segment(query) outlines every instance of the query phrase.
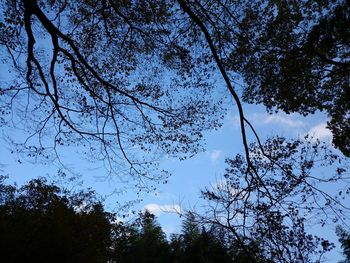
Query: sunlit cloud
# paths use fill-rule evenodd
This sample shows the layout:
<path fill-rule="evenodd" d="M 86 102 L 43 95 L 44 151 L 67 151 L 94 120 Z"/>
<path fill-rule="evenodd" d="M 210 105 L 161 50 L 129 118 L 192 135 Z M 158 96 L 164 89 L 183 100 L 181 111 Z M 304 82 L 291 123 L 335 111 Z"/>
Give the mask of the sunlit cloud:
<path fill-rule="evenodd" d="M 327 127 L 327 126 L 326 122 L 322 122 L 315 126 L 310 129 L 307 134 L 308 134 L 314 138 L 314 139 L 318 139 L 324 141 L 331 141 L 332 137 L 332 133 Z"/>
<path fill-rule="evenodd" d="M 144 206 L 143 210 L 147 210 L 151 213 L 157 216 L 158 216 L 163 213 L 181 213 L 181 208 L 178 204 L 174 204 L 168 205 L 170 204 L 162 205 L 156 204 L 152 203 L 154 204 L 148 204 Z"/>
<path fill-rule="evenodd" d="M 269 123 L 276 124 L 277 124 L 290 127 L 301 127 L 303 126 L 303 122 L 300 120 L 296 120 L 291 117 L 292 116 L 285 115 L 287 116 L 275 115 L 269 115 L 264 121 L 265 124 L 271 124 Z"/>
<path fill-rule="evenodd" d="M 294 114 L 291 115 L 283 113 L 271 114 L 255 113 L 249 116 L 248 117 L 248 118 L 251 122 L 262 125 L 271 125 L 271 124 L 275 125 L 284 126 L 292 128 L 304 127 L 304 123 L 302 120 L 298 119 L 296 115 Z"/>

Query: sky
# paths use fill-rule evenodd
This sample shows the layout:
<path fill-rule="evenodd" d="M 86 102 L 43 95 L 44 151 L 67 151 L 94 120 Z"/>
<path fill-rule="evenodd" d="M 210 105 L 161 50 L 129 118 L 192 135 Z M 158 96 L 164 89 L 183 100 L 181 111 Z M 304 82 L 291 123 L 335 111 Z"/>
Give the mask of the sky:
<path fill-rule="evenodd" d="M 164 157 L 161 161 L 161 168 L 169 170 L 172 174 L 167 184 L 159 184 L 154 192 L 137 194 L 137 190 L 130 187 L 125 190 L 125 185 L 115 178 L 106 178 L 104 169 L 91 163 L 75 153 L 73 149 L 68 149 L 64 154 L 65 165 L 78 173 L 84 187 L 91 187 L 99 194 L 106 197 L 105 204 L 107 210 L 118 212 L 119 205 L 134 199 L 136 203 L 129 210 L 139 211 L 146 209 L 155 214 L 163 229 L 168 236 L 172 233 L 179 233 L 181 229 L 181 218 L 177 215 L 187 209 L 195 208 L 200 209 L 203 203 L 200 197 L 200 190 L 213 185 L 221 180 L 225 169 L 225 159 L 243 151 L 238 115 L 234 103 L 232 103 L 223 122 L 223 126 L 218 130 L 205 133 L 205 151 L 198 154 L 186 161 L 180 161 L 176 159 Z M 249 105 L 244 104 L 246 118 L 252 123 L 262 139 L 276 135 L 294 138 L 308 134 L 327 142 L 331 143 L 331 132 L 326 128 L 327 116 L 319 113 L 305 117 L 298 114 L 287 114 L 283 113 L 267 114 L 263 106 Z M 54 164 L 46 163 L 45 165 L 27 162 L 12 153 L 12 147 L 0 138 L 0 173 L 10 176 L 8 182 L 13 183 L 23 184 L 33 178 L 40 176 L 45 176 L 56 180 L 57 168 Z M 316 227 L 310 229 L 315 233 L 322 233 L 324 237 L 335 243 L 337 247 L 327 256 L 328 262 L 335 263 L 342 259 L 341 252 L 335 233 L 335 225 L 331 225 L 324 228 Z M 5 134 L 21 139 L 21 132 L 15 129 L 2 129 L 2 138 Z M 0 70 L 0 83 L 5 83 L 9 76 L 6 70 Z"/>

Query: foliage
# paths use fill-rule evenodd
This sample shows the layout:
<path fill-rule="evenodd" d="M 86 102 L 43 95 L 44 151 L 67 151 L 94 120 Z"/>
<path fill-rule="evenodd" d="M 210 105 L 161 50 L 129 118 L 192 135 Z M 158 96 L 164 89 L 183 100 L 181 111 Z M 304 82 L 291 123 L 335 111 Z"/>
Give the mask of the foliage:
<path fill-rule="evenodd" d="M 5 52 L 3 58 L 12 73 L 6 86 L 1 88 L 2 108 L 2 124 L 22 123 L 21 128 L 29 134 L 25 143 L 9 139 L 15 145 L 14 151 L 25 152 L 28 157 L 51 159 L 57 158 L 65 146 L 80 146 L 88 157 L 103 162 L 111 174 L 129 174 L 150 179 L 161 178 L 167 174 L 154 177 L 146 172 L 156 166 L 158 157 L 165 154 L 186 159 L 201 150 L 202 131 L 219 127 L 222 115 L 221 98 L 212 93 L 217 81 L 216 67 L 237 105 L 239 113 L 243 142 L 247 151 L 248 143 L 245 137 L 245 118 L 234 76 L 241 75 L 247 85 L 243 88 L 243 101 L 262 103 L 270 110 L 281 109 L 287 112 L 312 113 L 318 110 L 326 110 L 330 118 L 328 125 L 333 133 L 333 142 L 345 155 L 349 155 L 349 48 L 349 0 L 311 2 L 307 1 L 278 1 L 266 0 L 225 3 L 219 0 L 201 1 L 145 1 L 141 0 L 116 2 L 111 0 L 87 1 L 38 1 L 2 1 L 3 17 L 0 23 L 0 44 Z"/>
<path fill-rule="evenodd" d="M 129 262 L 212 263 L 216 262 L 231 263 L 311 262 L 312 254 L 322 254 L 333 246 L 326 241 L 307 234 L 304 229 L 304 221 L 300 213 L 290 210 L 284 211 L 276 204 L 270 207 L 261 208 L 264 204 L 264 197 L 257 203 L 251 203 L 246 200 L 246 225 L 242 228 L 243 218 L 237 216 L 240 210 L 233 210 L 222 197 L 228 193 L 221 184 L 220 189 L 221 196 L 216 193 L 207 191 L 204 195 L 211 198 L 211 202 L 215 202 L 217 218 L 210 215 L 209 219 L 191 212 L 184 215 L 181 234 L 172 234 L 169 242 L 154 215 L 146 211 L 129 223 L 117 221 L 116 216 L 106 212 L 93 191 L 83 191 L 75 193 L 63 189 L 41 178 L 33 180 L 21 187 L 5 184 L 1 177 L 0 190 L 0 250 L 2 259 L 6 258 L 6 262 L 84 262 Z M 338 233 L 346 255 L 348 251 L 348 234 L 339 227 Z M 236 198 L 232 203 L 237 209 L 240 201 Z M 220 210 L 222 205 L 226 205 L 230 210 Z M 235 197 L 231 187 L 230 194 Z M 256 193 L 252 190 L 251 197 Z M 236 218 L 231 216 L 236 212 Z M 229 216 L 225 218 L 223 213 Z"/>
<path fill-rule="evenodd" d="M 240 103 L 234 94 L 238 92 L 230 73 L 237 74 L 244 82 L 242 96 L 242 100 L 249 103 L 262 103 L 270 113 L 281 109 L 287 113 L 296 112 L 306 115 L 318 111 L 324 111 L 329 115 L 328 128 L 333 132 L 333 143 L 346 156 L 350 157 L 350 119 L 349 88 L 350 47 L 349 43 L 350 35 L 350 0 L 320 1 L 279 1 L 269 0 L 226 2 L 220 0 L 202 1 L 186 1 L 178 0 L 180 5 L 201 32 L 209 47 L 212 55 L 236 103 Z M 244 120 L 240 111 L 241 125 Z"/>
<path fill-rule="evenodd" d="M 243 249 L 253 243 L 261 251 L 264 258 L 277 262 L 314 262 L 315 258 L 322 258 L 323 254 L 333 248 L 333 244 L 323 238 L 307 234 L 306 224 L 318 224 L 324 226 L 328 223 L 347 220 L 348 207 L 341 202 L 349 192 L 348 170 L 349 166 L 345 159 L 333 153 L 326 145 L 316 141 L 293 140 L 277 137 L 266 141 L 263 145 L 251 144 L 250 149 L 253 165 L 248 167 L 242 155 L 237 155 L 233 158 L 226 161 L 228 166 L 223 180 L 211 189 L 203 190 L 203 196 L 208 202 L 207 210 L 198 216 L 202 222 L 216 225 L 229 233 L 229 239 L 235 242 Z M 335 187 L 346 187 L 333 195 L 323 190 L 326 184 L 328 188 L 333 182 Z M 319 167 L 329 167 L 327 175 L 320 172 Z M 337 185 L 336 181 L 342 181 L 342 185 Z"/>
<path fill-rule="evenodd" d="M 165 262 L 169 254 L 169 246 L 164 234 L 152 214 L 146 212 L 131 224 L 115 223 L 115 216 L 105 211 L 101 202 L 97 200 L 96 194 L 91 191 L 83 191 L 75 193 L 65 190 L 53 184 L 49 184 L 45 179 L 41 178 L 32 180 L 24 186 L 8 185 L 4 183 L 5 178 L 2 176 L 0 184 L 0 246 L 1 258 L 7 262 L 109 262 L 117 259 L 118 262 Z"/>
<path fill-rule="evenodd" d="M 126 174 L 136 179 L 164 179 L 168 174 L 164 171 L 151 172 L 156 169 L 159 157 L 166 155 L 185 159 L 202 150 L 201 141 L 203 131 L 219 127 L 222 113 L 221 97 L 215 98 L 211 97 L 214 80 L 209 80 L 211 67 L 201 55 L 190 53 L 184 45 L 195 45 L 188 42 L 184 36 L 182 22 L 176 14 L 172 1 L 114 1 L 110 0 L 88 1 L 49 1 L 31 0 L 27 1 L 2 1 L 2 19 L 0 23 L 0 44 L 4 51 L 3 59 L 11 71 L 8 82 L 0 90 L 2 105 L 2 124 L 20 128 L 27 133 L 27 139 L 21 142 L 9 137 L 15 152 L 24 153 L 27 158 L 57 161 L 65 147 L 77 148 L 90 159 L 102 162 L 110 174 L 122 176 Z"/>
<path fill-rule="evenodd" d="M 54 185 L 50 184 L 43 178 L 31 180 L 26 186 L 19 187 L 4 184 L 2 179 L 1 184 L 0 217 L 0 244 L 1 258 L 7 262 L 106 262 L 108 258 L 108 247 L 110 243 L 110 215 L 104 211 L 101 203 L 96 198 L 94 192 L 83 192 L 73 193 L 65 191 Z"/>
<path fill-rule="evenodd" d="M 305 115 L 319 110 L 326 111 L 330 119 L 328 126 L 333 134 L 333 144 L 345 154 L 350 157 L 350 103 L 349 69 L 350 65 L 350 31 L 349 27 L 350 19 L 350 1 L 346 0 L 332 1 L 278 1 L 263 0 L 259 1 L 243 1 L 236 9 L 234 14 L 238 13 L 238 20 L 235 29 L 237 36 L 237 40 L 233 40 L 236 46 L 230 50 L 226 61 L 230 68 L 242 75 L 247 85 L 243 92 L 243 100 L 252 103 L 262 103 L 271 111 L 280 109 L 288 113 L 293 112 L 298 112 Z"/>
<path fill-rule="evenodd" d="M 216 262 L 231 263 L 250 262 L 245 255 L 241 248 L 225 238 L 225 233 L 214 225 L 205 227 L 197 221 L 193 213 L 186 214 L 183 222 L 181 234 L 172 234 L 170 241 L 167 241 L 162 230 L 156 221 L 154 215 L 147 212 L 139 214 L 139 217 L 129 224 L 118 224 L 119 226 L 123 225 L 123 230 L 119 231 L 119 236 L 113 239 L 115 243 L 113 247 L 112 259 L 118 262 L 164 262 L 179 263 L 183 262 L 194 263 L 207 263 Z M 259 253 L 252 249 L 249 253 Z"/>
<path fill-rule="evenodd" d="M 117 257 L 117 262 L 134 262 L 149 263 L 153 262 L 157 263 L 166 262 L 169 260 L 169 246 L 164 233 L 159 225 L 155 220 L 155 216 L 147 211 L 144 213 L 139 215 L 139 218 L 132 225 L 137 228 L 133 231 L 134 235 L 132 238 L 133 241 L 129 249 L 128 254 L 125 254 L 125 258 L 121 260 Z M 116 247 L 116 251 L 120 248 Z"/>

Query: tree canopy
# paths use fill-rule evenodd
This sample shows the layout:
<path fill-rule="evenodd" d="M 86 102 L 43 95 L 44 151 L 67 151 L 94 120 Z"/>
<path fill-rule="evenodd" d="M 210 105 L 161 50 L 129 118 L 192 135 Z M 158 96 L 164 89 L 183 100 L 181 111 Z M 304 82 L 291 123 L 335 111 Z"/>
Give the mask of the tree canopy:
<path fill-rule="evenodd" d="M 230 68 L 242 75 L 247 85 L 243 92 L 243 100 L 252 103 L 263 103 L 269 111 L 282 110 L 288 113 L 297 112 L 305 115 L 319 110 L 326 111 L 329 117 L 328 128 L 333 132 L 333 144 L 345 154 L 350 157 L 350 103 L 350 74 L 350 4 L 349 0 L 333 1 L 277 1 L 263 0 L 261 1 L 242 1 L 242 9 L 238 10 L 235 6 L 234 15 L 238 12 L 240 18 L 235 29 L 240 37 L 237 37 L 236 45 L 230 52 L 226 61 Z"/>
<path fill-rule="evenodd" d="M 268 109 L 307 114 L 320 110 L 326 111 L 330 118 L 327 126 L 333 131 L 333 144 L 345 154 L 349 156 L 349 26 L 349 1 L 277 1 L 268 0 L 228 3 L 220 0 L 202 1 L 119 1 L 106 0 L 77 2 L 64 0 L 50 1 L 31 0 L 27 1 L 2 1 L 3 16 L 0 22 L 0 44 L 5 52 L 2 57 L 11 72 L 9 79 L 1 88 L 2 114 L 1 121 L 3 125 L 20 124 L 28 135 L 27 140 L 21 142 L 11 139 L 15 149 L 30 157 L 59 158 L 60 150 L 68 145 L 83 147 L 81 151 L 89 157 L 102 161 L 110 173 L 122 175 L 126 173 L 137 177 L 154 178 L 149 171 L 156 167 L 158 156 L 167 155 L 187 158 L 201 150 L 201 139 L 205 130 L 216 128 L 220 125 L 223 111 L 222 98 L 214 92 L 220 77 L 237 104 L 244 147 L 248 150 L 245 127 L 253 128 L 244 115 L 241 100 L 252 103 L 263 103 Z M 243 93 L 241 98 L 235 83 L 235 76 L 243 77 Z"/>
<path fill-rule="evenodd" d="M 49 158 L 52 151 L 57 152 L 66 145 L 84 147 L 83 152 L 93 159 L 103 161 L 108 171 L 114 174 L 128 174 L 137 177 L 152 178 L 150 171 L 156 165 L 158 157 L 164 155 L 175 156 L 182 159 L 191 156 L 201 150 L 201 140 L 203 131 L 218 127 L 221 114 L 220 98 L 211 97 L 213 80 L 209 81 L 210 71 L 204 57 L 189 52 L 184 46 L 188 42 L 183 36 L 183 19 L 174 15 L 174 4 L 166 1 L 38 1 L 2 1 L 3 18 L 0 24 L 1 36 L 0 43 L 7 52 L 5 57 L 12 70 L 13 77 L 7 86 L 1 88 L 3 107 L 2 123 L 10 123 L 19 119 L 23 121 L 22 128 L 29 133 L 27 141 L 14 145 L 29 156 L 36 158 L 42 156 Z M 10 113 L 20 113 L 15 115 L 5 116 Z M 45 139 L 47 135 L 51 135 L 50 140 Z"/>

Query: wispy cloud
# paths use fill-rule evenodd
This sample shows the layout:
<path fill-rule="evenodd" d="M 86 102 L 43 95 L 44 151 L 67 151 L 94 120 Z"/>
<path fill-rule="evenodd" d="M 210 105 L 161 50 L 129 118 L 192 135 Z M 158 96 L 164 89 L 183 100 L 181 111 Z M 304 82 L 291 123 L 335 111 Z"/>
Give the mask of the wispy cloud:
<path fill-rule="evenodd" d="M 212 162 L 216 162 L 222 155 L 224 153 L 220 150 L 215 149 L 215 150 L 210 151 L 209 153 L 209 157 Z"/>
<path fill-rule="evenodd" d="M 310 129 L 307 133 L 315 139 L 318 139 L 324 141 L 331 141 L 332 137 L 332 133 L 327 127 L 327 126 L 326 122 L 322 122 L 311 128 Z"/>
<path fill-rule="evenodd" d="M 287 115 L 284 116 L 280 115 L 269 115 L 264 121 L 265 124 L 277 124 L 290 127 L 301 127 L 303 126 L 303 122 L 301 120 L 297 120 Z"/>
<path fill-rule="evenodd" d="M 156 204 L 152 203 L 154 204 L 148 204 L 144 206 L 144 210 L 147 210 L 153 214 L 157 216 L 158 216 L 163 213 L 181 213 L 181 207 L 177 204 L 171 204 L 162 205 Z"/>
<path fill-rule="evenodd" d="M 303 127 L 304 125 L 303 121 L 301 120 L 294 114 L 291 115 L 283 113 L 271 114 L 255 113 L 249 116 L 248 115 L 248 119 L 257 124 L 264 125 L 268 125 L 272 124 L 282 126 L 286 126 L 292 128 L 294 128 Z"/>

